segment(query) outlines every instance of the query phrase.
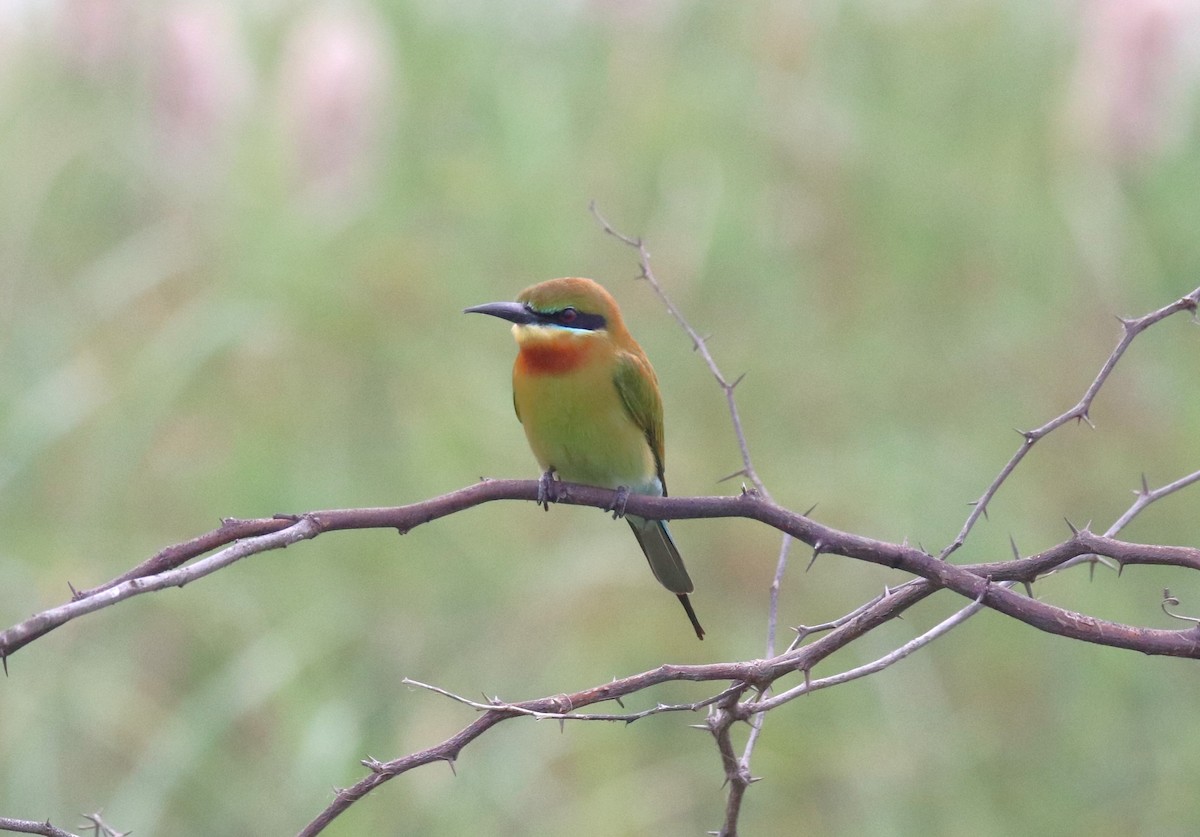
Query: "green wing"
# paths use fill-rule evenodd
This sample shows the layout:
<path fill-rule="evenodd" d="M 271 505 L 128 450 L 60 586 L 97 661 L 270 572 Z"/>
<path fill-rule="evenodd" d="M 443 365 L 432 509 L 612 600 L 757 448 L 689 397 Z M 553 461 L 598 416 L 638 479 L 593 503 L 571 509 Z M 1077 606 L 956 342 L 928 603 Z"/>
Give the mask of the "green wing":
<path fill-rule="evenodd" d="M 635 423 L 643 432 L 654 456 L 657 473 L 666 493 L 664 475 L 664 451 L 663 408 L 654 371 L 646 359 L 623 351 L 618 356 L 614 382 L 625 408 Z"/>

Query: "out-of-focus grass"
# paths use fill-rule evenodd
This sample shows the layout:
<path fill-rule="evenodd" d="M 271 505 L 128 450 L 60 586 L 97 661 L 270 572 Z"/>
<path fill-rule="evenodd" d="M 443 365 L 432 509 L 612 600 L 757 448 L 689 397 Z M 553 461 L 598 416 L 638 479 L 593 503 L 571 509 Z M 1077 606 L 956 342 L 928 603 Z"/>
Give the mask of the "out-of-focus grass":
<path fill-rule="evenodd" d="M 488 475 L 535 475 L 507 389 L 512 345 L 502 326 L 461 318 L 459 310 L 554 275 L 591 274 L 613 289 L 663 379 L 672 491 L 709 494 L 739 464 L 719 390 L 635 274 L 634 254 L 603 235 L 585 210 L 590 198 L 622 229 L 648 237 L 658 274 L 730 374 L 749 373 L 738 392 L 757 466 L 780 500 L 861 533 L 942 546 L 1019 440 L 1009 429 L 1038 424 L 1076 401 L 1117 338 L 1112 315 L 1143 313 L 1193 288 L 1200 273 L 1200 163 L 1186 77 L 1145 91 L 1148 116 L 1174 120 L 1130 144 L 1112 85 L 1089 77 L 1104 28 L 1077 7 L 979 2 L 935 9 L 905 3 L 505 5 L 394 4 L 305 11 L 91 1 L 9 15 L 0 26 L 0 622 L 10 624 L 130 565 L 229 516 L 417 500 Z M 471 719 L 465 708 L 401 686 L 402 677 L 515 699 L 572 689 L 658 664 L 759 656 L 777 538 L 743 522 L 682 522 L 674 527 L 698 583 L 697 606 L 711 635 L 701 646 L 647 573 L 626 530 L 589 511 L 497 504 L 409 533 L 346 533 L 248 562 L 197 585 L 125 604 L 58 630 L 12 658 L 0 698 L 0 813 L 63 823 L 91 808 L 135 833 L 288 833 L 361 773 L 361 756 L 389 757 L 436 742 Z M 1200 815 L 1188 778 L 1199 767 L 1187 699 L 1198 685 L 1192 665 L 1065 643 L 985 614 L 892 671 L 802 700 L 769 716 L 743 823 L 748 834 L 1148 834 L 1189 833 Z M 392 782 L 330 829 L 333 834 L 694 834 L 715 826 L 723 803 L 716 751 L 675 716 L 623 728 L 509 723 L 469 748 L 453 775 L 435 767 Z M 1143 471 L 1157 484 L 1198 468 L 1197 331 L 1178 317 L 1139 340 L 1092 411 L 1098 430 L 1066 428 L 1042 444 L 1005 488 L 961 555 L 966 561 L 1036 551 L 1066 534 L 1062 518 L 1105 525 L 1123 510 Z M 1144 570 L 1055 577 L 1037 587 L 1046 600 L 1103 616 L 1164 627 L 1157 594 L 1166 585 L 1194 606 L 1198 586 L 1187 573 Z M 785 580 L 783 620 L 810 624 L 842 614 L 899 577 L 828 556 Z M 1200 542 L 1194 495 L 1178 495 L 1146 513 L 1127 535 L 1155 542 Z M 829 662 L 826 672 L 883 654 L 959 604 L 939 598 Z M 705 692 L 680 685 L 637 701 L 692 699 Z M 1153 96 L 1178 96 L 1165 116 Z"/>

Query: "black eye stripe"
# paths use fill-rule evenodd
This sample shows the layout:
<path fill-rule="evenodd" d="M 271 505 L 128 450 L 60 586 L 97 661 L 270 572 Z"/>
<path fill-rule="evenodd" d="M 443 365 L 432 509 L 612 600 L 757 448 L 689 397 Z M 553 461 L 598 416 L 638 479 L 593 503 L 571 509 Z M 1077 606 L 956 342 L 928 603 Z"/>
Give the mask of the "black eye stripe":
<path fill-rule="evenodd" d="M 602 315 L 583 312 L 572 306 L 567 306 L 563 308 L 551 311 L 537 311 L 527 304 L 525 308 L 535 315 L 543 324 L 561 326 L 573 329 L 594 331 L 606 328 L 606 321 Z"/>

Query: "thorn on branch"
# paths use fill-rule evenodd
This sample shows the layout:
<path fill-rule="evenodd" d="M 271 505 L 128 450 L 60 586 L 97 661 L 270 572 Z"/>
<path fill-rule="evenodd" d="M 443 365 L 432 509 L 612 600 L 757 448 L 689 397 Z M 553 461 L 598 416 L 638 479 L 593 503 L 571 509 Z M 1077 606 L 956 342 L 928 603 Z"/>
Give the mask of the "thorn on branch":
<path fill-rule="evenodd" d="M 748 476 L 747 469 L 744 467 L 738 470 L 718 479 L 717 482 L 719 484 L 738 477 L 744 477 Z M 745 493 L 745 486 L 743 486 L 743 493 Z"/>
<path fill-rule="evenodd" d="M 810 560 L 807 565 L 805 572 L 810 571 L 816 560 L 823 550 L 823 543 L 820 541 L 816 541 L 813 545 L 812 554 Z"/>

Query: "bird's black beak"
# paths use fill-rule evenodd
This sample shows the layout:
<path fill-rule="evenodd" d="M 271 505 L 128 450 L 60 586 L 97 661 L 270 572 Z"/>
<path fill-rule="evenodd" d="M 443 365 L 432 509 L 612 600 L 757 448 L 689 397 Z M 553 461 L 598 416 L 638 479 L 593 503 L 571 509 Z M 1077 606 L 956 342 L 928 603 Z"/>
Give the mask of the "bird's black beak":
<path fill-rule="evenodd" d="M 464 309 L 464 313 L 481 313 L 501 318 L 517 324 L 529 324 L 537 321 L 537 316 L 522 303 L 514 302 L 493 302 Z"/>

